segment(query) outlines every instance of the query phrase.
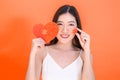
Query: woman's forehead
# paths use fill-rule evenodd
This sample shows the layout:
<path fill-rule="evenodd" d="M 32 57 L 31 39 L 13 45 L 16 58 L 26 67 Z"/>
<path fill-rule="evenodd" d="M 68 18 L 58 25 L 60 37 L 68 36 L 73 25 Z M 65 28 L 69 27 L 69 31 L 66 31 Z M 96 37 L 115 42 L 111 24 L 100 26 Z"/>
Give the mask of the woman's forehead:
<path fill-rule="evenodd" d="M 65 13 L 65 14 L 60 15 L 57 22 L 63 22 L 66 21 L 64 22 L 75 23 L 76 22 L 75 17 L 69 13 Z"/>

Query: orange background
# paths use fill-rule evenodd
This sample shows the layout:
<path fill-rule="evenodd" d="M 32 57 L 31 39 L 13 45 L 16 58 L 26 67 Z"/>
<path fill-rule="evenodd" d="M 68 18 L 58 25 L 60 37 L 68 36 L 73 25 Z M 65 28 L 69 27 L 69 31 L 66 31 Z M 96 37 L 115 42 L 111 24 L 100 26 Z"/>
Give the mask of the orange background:
<path fill-rule="evenodd" d="M 34 37 L 32 33 L 32 29 L 34 24 L 38 23 L 42 23 L 45 24 L 50 21 L 51 21 L 54 14 L 58 7 L 59 7 L 64 4 L 70 4 L 75 5 L 78 10 L 81 17 L 82 27 L 83 25 L 83 30 L 91 35 L 91 49 L 93 56 L 93 66 L 96 78 L 96 80 L 120 80 L 120 35 L 120 5 L 120 0 L 0 0 L 0 80 L 24 80 L 27 68 L 29 56 L 29 54 L 31 46 L 31 41 Z"/>

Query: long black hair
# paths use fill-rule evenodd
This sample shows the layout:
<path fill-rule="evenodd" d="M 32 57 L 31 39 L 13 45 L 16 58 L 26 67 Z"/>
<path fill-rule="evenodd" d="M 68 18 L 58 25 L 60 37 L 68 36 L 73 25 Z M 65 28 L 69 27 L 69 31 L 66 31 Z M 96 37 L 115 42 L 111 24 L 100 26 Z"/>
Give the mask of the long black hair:
<path fill-rule="evenodd" d="M 80 18 L 78 12 L 74 6 L 68 5 L 64 5 L 60 7 L 56 12 L 54 16 L 52 21 L 56 23 L 57 23 L 57 21 L 60 15 L 64 14 L 65 13 L 69 13 L 75 17 L 77 24 L 77 28 L 82 29 L 81 24 Z M 78 48 L 83 49 L 81 46 L 79 41 L 76 35 L 75 36 L 72 41 L 73 46 L 77 47 Z M 52 45 L 57 43 L 58 41 L 59 40 L 55 37 L 49 44 L 46 45 Z"/>

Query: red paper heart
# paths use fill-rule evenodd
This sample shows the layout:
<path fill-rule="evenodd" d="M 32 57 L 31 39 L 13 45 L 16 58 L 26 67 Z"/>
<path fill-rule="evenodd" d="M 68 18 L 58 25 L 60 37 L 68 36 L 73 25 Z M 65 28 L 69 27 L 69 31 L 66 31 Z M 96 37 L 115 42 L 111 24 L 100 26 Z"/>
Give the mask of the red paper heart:
<path fill-rule="evenodd" d="M 41 24 L 38 24 L 33 27 L 33 33 L 38 39 L 40 37 L 41 38 L 47 43 L 48 43 L 53 39 L 55 38 L 58 32 L 58 28 L 57 24 L 53 22 L 50 22 L 45 25 L 45 26 Z"/>
<path fill-rule="evenodd" d="M 78 30 L 77 29 L 76 27 L 74 30 L 73 28 L 73 33 L 76 34 Z"/>

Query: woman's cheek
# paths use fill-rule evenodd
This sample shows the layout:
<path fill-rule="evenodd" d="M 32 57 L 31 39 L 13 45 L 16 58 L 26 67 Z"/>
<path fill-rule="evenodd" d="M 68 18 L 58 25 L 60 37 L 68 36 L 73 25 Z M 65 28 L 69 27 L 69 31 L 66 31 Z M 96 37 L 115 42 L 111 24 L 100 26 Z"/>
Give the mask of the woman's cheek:
<path fill-rule="evenodd" d="M 57 36 L 56 35 L 57 39 L 60 35 L 60 31 L 59 29 Z"/>

